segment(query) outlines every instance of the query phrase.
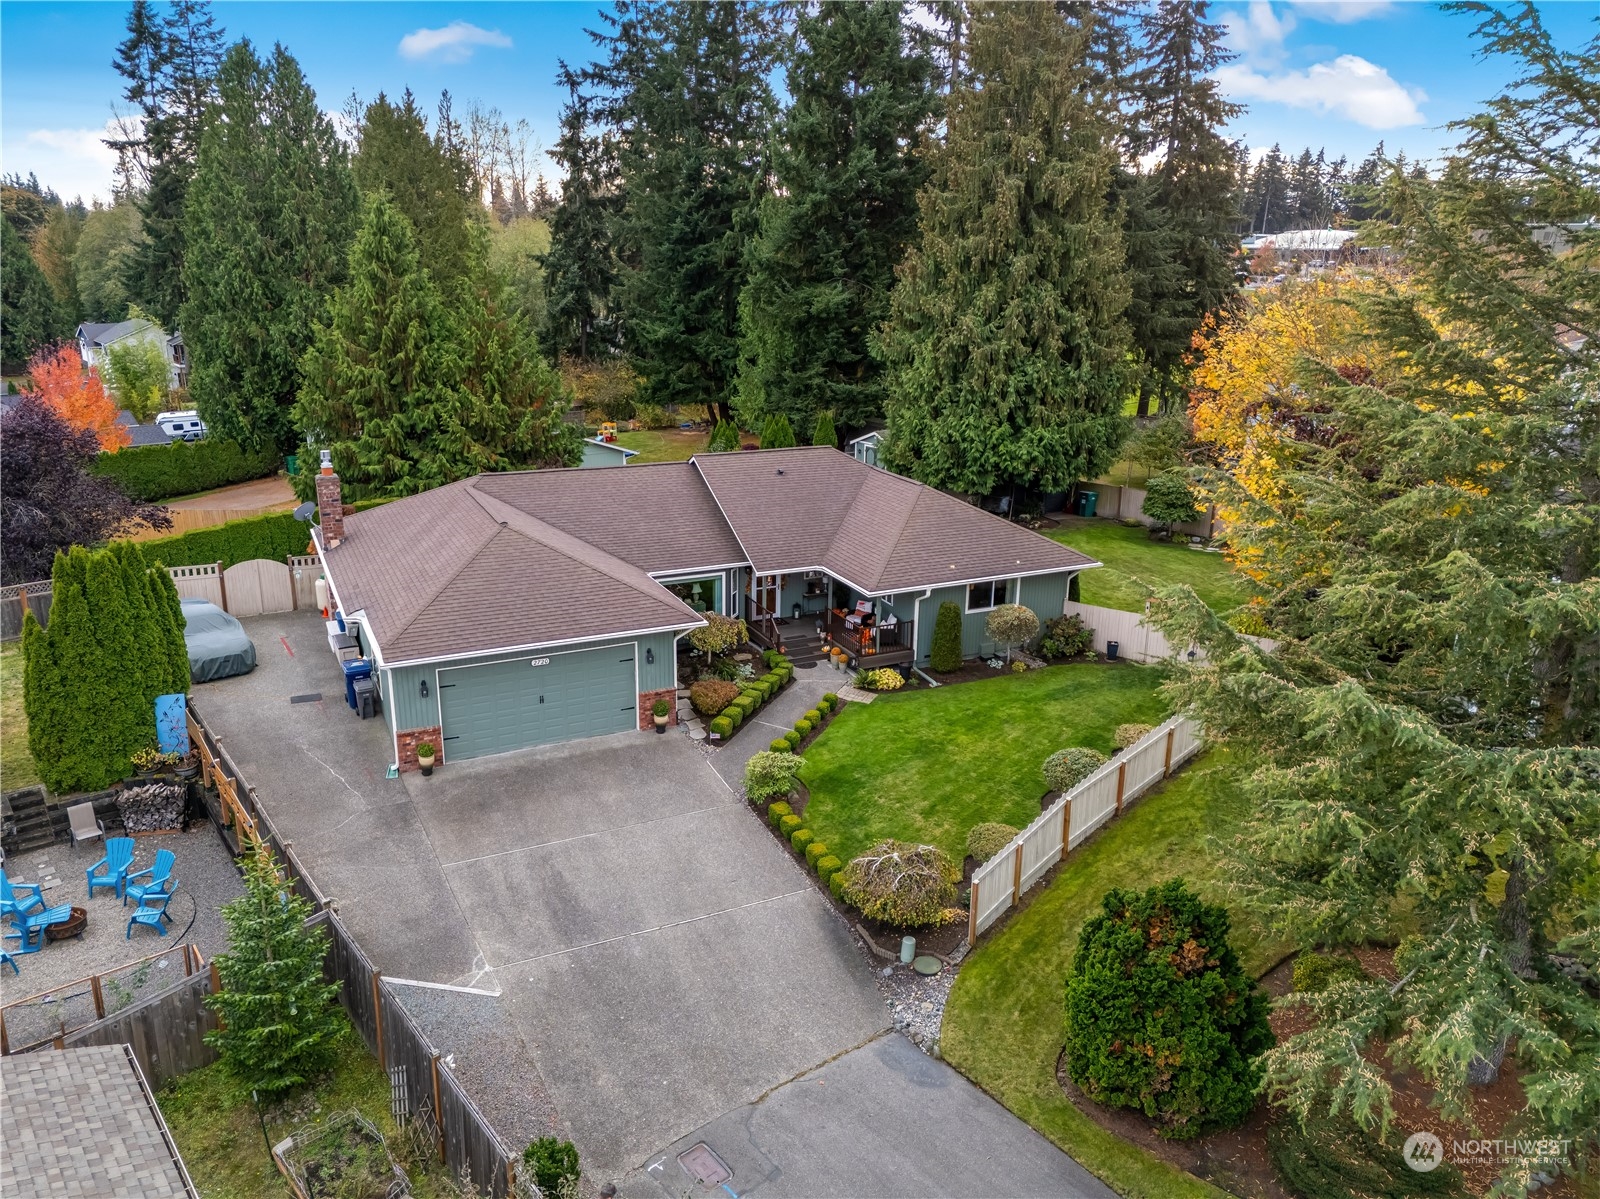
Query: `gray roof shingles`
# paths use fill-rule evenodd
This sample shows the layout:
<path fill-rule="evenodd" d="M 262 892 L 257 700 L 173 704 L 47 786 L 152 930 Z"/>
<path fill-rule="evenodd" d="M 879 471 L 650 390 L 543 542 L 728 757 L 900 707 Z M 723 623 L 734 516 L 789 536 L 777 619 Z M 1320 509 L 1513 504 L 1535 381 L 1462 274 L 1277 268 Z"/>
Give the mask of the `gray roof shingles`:
<path fill-rule="evenodd" d="M 688 462 L 652 464 L 620 470 L 548 470 L 481 475 L 345 518 L 345 539 L 324 556 L 345 610 L 363 611 L 388 663 L 606 637 L 645 629 L 694 627 L 700 617 L 650 577 L 749 563 L 761 574 L 823 568 L 870 594 L 885 594 L 971 580 L 1073 570 L 1097 564 L 1090 558 L 936 490 L 863 463 L 827 447 L 700 455 Z"/>

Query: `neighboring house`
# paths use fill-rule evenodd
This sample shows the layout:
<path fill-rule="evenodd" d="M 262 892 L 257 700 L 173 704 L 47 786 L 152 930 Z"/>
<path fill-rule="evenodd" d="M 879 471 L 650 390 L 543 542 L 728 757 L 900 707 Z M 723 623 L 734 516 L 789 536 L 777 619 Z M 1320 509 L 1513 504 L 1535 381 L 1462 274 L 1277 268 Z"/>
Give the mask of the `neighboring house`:
<path fill-rule="evenodd" d="M 187 388 L 189 377 L 189 362 L 182 334 L 180 330 L 169 337 L 167 357 L 172 366 L 173 374 L 173 386 L 180 389 Z"/>
<path fill-rule="evenodd" d="M 597 436 L 583 439 L 583 454 L 580 466 L 585 468 L 604 467 L 626 465 L 630 458 L 637 455 L 639 451 L 626 448 L 613 442 L 606 442 Z"/>
<path fill-rule="evenodd" d="M 187 369 L 186 358 L 181 370 L 174 358 L 175 349 L 182 352 L 181 334 L 170 336 L 162 329 L 149 320 L 137 319 L 111 323 L 83 323 L 78 328 L 75 334 L 83 364 L 99 371 L 107 379 L 108 351 L 114 345 L 132 340 L 157 341 L 169 366 L 169 387 L 179 387 L 187 384 Z"/>
<path fill-rule="evenodd" d="M 1021 602 L 1046 619 L 1062 615 L 1072 575 L 1098 562 L 950 496 L 825 447 L 700 455 L 685 462 L 649 464 L 618 472 L 573 469 L 485 474 L 346 517 L 332 469 L 317 481 L 321 526 L 314 530 L 333 597 L 373 661 L 399 764 L 413 767 L 417 740 L 432 741 L 447 758 L 466 758 L 649 726 L 655 699 L 675 700 L 677 643 L 708 611 L 743 617 L 758 644 L 815 639 L 822 624 L 860 665 L 907 665 L 927 662 L 938 607 L 948 600 L 962 607 L 964 654 L 991 653 L 985 617 L 1000 602 Z"/>
<path fill-rule="evenodd" d="M 131 438 L 126 448 L 168 444 L 173 439 L 167 432 L 155 424 L 141 424 L 131 411 L 124 409 L 119 411 L 115 423 L 128 429 Z"/>
<path fill-rule="evenodd" d="M 871 431 L 853 439 L 848 444 L 850 453 L 856 460 L 871 466 L 878 466 L 878 457 L 884 431 L 880 429 Z"/>

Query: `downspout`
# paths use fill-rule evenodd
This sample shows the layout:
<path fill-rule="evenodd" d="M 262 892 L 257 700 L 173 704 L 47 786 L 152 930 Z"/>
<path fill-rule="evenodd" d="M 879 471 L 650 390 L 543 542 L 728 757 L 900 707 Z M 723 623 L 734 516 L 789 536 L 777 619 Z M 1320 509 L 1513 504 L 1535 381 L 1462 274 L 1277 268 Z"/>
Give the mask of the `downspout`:
<path fill-rule="evenodd" d="M 912 670 L 931 686 L 936 687 L 941 685 L 924 672 L 917 663 L 917 650 L 916 641 L 920 640 L 922 628 L 920 616 L 920 606 L 923 601 L 931 596 L 933 588 L 931 584 L 925 590 L 923 594 L 917 597 L 914 604 L 913 649 L 914 653 L 912 665 Z"/>

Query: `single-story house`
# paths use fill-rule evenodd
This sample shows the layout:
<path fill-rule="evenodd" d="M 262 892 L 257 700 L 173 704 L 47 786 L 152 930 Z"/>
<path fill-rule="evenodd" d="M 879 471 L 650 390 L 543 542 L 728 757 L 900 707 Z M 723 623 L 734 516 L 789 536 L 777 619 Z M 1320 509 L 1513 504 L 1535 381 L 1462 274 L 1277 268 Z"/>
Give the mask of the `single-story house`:
<path fill-rule="evenodd" d="M 146 340 L 157 342 L 169 367 L 169 386 L 175 388 L 187 385 L 187 363 L 181 334 L 169 335 L 157 325 L 145 318 L 109 323 L 82 323 L 75 334 L 83 363 L 104 375 L 108 364 L 108 352 L 112 346 L 122 342 Z"/>
<path fill-rule="evenodd" d="M 639 451 L 624 447 L 614 442 L 608 442 L 598 437 L 583 438 L 581 467 L 588 468 L 626 465 L 629 459 L 637 455 Z"/>
<path fill-rule="evenodd" d="M 327 464 L 316 482 L 321 524 L 313 530 L 333 599 L 371 659 L 401 768 L 415 766 L 415 743 L 429 740 L 448 758 L 465 758 L 649 726 L 655 700 L 675 700 L 678 641 L 712 612 L 742 617 L 759 645 L 814 637 L 821 626 L 861 665 L 913 666 L 927 663 L 939 605 L 953 601 L 963 612 L 963 654 L 992 653 L 985 617 L 999 603 L 1020 602 L 1046 620 L 1062 615 L 1072 576 L 1098 562 L 962 501 L 826 446 L 697 455 L 689 460 L 613 471 L 570 469 L 484 474 L 358 513 L 345 514 L 338 479 Z"/>
<path fill-rule="evenodd" d="M 142 424 L 132 412 L 122 408 L 118 413 L 116 424 L 127 429 L 130 436 L 128 448 L 156 445 L 164 445 L 172 442 L 172 437 L 157 424 Z"/>

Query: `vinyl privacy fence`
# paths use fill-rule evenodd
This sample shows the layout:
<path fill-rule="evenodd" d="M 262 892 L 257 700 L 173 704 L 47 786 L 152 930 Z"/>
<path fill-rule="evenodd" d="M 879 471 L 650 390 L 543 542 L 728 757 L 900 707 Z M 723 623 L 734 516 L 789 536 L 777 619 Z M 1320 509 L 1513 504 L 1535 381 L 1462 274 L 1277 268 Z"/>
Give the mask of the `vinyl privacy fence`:
<path fill-rule="evenodd" d="M 1010 843 L 973 873 L 969 909 L 968 944 L 972 943 L 1077 846 L 1121 812 L 1125 806 L 1164 779 L 1199 751 L 1202 745 L 1200 726 L 1188 717 L 1176 716 L 1163 723 L 1058 799 Z"/>

